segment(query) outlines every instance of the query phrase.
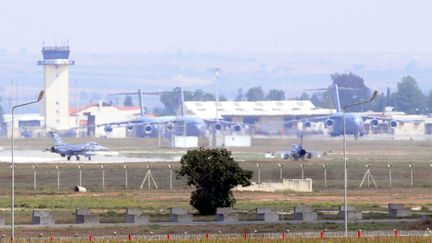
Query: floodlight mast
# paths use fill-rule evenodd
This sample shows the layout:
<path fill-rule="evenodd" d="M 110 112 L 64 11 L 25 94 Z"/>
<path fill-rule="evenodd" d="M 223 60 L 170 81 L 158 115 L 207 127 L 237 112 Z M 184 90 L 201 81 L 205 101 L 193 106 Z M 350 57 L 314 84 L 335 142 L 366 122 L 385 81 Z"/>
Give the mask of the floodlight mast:
<path fill-rule="evenodd" d="M 11 240 L 14 241 L 15 237 L 15 222 L 14 213 L 15 207 L 14 209 L 15 193 L 14 189 L 15 187 L 15 175 L 14 154 L 14 127 L 15 119 L 14 115 L 15 111 L 17 108 L 40 102 L 42 99 L 44 95 L 44 90 L 41 90 L 38 96 L 37 100 L 17 105 L 13 106 L 11 112 L 12 117 L 11 132 Z"/>
<path fill-rule="evenodd" d="M 369 103 L 375 100 L 378 94 L 378 90 L 374 90 L 373 94 L 371 95 L 370 99 L 357 102 L 344 106 L 342 110 L 343 112 L 343 149 L 344 171 L 344 223 L 345 237 L 349 236 L 348 235 L 348 211 L 347 192 L 347 185 L 348 181 L 347 174 L 347 168 L 346 147 L 346 112 L 347 108 L 358 105 Z"/>

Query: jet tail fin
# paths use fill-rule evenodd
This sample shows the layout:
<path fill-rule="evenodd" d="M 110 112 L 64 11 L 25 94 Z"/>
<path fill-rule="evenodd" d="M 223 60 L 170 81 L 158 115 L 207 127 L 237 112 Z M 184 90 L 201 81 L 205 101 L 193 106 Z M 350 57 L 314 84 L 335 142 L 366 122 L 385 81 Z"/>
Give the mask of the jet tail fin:
<path fill-rule="evenodd" d="M 143 102 L 143 94 L 141 89 L 138 89 L 138 96 L 140 111 L 140 116 L 143 117 L 144 117 L 145 110 Z"/>
<path fill-rule="evenodd" d="M 50 132 L 51 136 L 52 134 L 53 140 L 55 145 L 61 145 L 65 144 L 61 137 L 55 132 Z"/>
<path fill-rule="evenodd" d="M 181 99 L 179 101 L 180 105 L 179 103 L 180 107 L 179 107 L 180 109 L 180 114 L 181 116 L 185 116 L 185 112 L 184 99 L 184 92 L 182 88 L 180 88 L 180 94 L 179 98 Z"/>

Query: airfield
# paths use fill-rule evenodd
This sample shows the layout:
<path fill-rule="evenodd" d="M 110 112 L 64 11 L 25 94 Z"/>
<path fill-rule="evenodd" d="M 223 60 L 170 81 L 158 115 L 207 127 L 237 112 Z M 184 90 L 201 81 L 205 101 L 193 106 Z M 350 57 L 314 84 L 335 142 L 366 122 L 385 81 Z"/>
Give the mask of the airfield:
<path fill-rule="evenodd" d="M 67 236 L 88 235 L 137 234 L 196 233 L 213 232 L 236 233 L 256 231 L 261 232 L 280 232 L 288 230 L 292 232 L 317 231 L 343 231 L 343 223 L 336 215 L 339 205 L 343 205 L 343 179 L 342 138 L 313 136 L 304 138 L 304 147 L 308 150 L 325 152 L 324 156 L 304 161 L 283 160 L 277 157 L 273 159 L 263 158 L 266 152 L 289 150 L 293 143 L 298 143 L 298 138 L 293 137 L 279 138 L 253 138 L 251 148 L 234 148 L 230 149 L 241 167 L 254 171 L 253 181 L 257 182 L 257 164 L 260 164 L 261 182 L 280 182 L 280 163 L 282 167 L 283 178 L 301 178 L 301 163 L 304 168 L 304 178 L 313 178 L 313 192 L 234 192 L 237 202 L 233 210 L 239 214 L 241 222 L 233 224 L 217 224 L 213 216 L 194 216 L 194 224 L 175 224 L 168 222 L 168 207 L 183 207 L 193 214 L 197 214 L 189 204 L 191 188 L 173 175 L 172 189 L 170 189 L 168 165 L 172 165 L 174 170 L 180 166 L 178 162 L 186 149 L 171 149 L 166 141 L 159 149 L 157 140 L 134 138 L 121 139 L 65 138 L 66 142 L 81 143 L 93 140 L 110 149 L 108 154 L 95 156 L 92 160 L 69 161 L 57 155 L 42 151 L 51 146 L 51 139 L 16 139 L 16 222 L 18 226 L 16 233 L 18 237 L 31 237 L 38 234 Z M 427 137 L 396 139 L 389 136 L 370 136 L 357 139 L 348 137 L 347 148 L 349 183 L 348 203 L 363 211 L 364 220 L 349 224 L 349 230 L 391 230 L 397 228 L 403 230 L 423 230 L 432 226 L 430 222 L 420 222 L 421 215 L 432 215 L 432 178 L 431 155 L 432 141 Z M 0 226 L 0 234 L 8 235 L 10 179 L 10 140 L 0 140 L 0 184 L 0 207 L 6 220 L 6 226 Z M 143 226 L 128 226 L 123 223 L 125 208 L 138 208 L 151 217 L 150 224 Z M 301 204 L 308 205 L 316 210 L 322 221 L 303 223 L 293 221 L 293 207 Z M 32 209 L 49 209 L 56 218 L 56 226 L 52 228 L 31 225 Z M 103 226 L 74 225 L 76 208 L 88 208 L 97 213 Z M 411 208 L 413 215 L 403 220 L 395 221 L 387 219 L 387 203 L 401 203 Z M 260 207 L 269 208 L 280 215 L 281 221 L 277 223 L 254 222 L 254 209 Z M 369 165 L 377 185 L 376 189 L 372 183 L 358 188 L 366 170 L 365 164 Z M 149 168 L 159 188 L 140 187 Z M 73 192 L 73 187 L 78 184 L 78 164 L 82 171 L 82 184 L 88 191 L 84 193 Z M 125 189 L 124 164 L 128 167 L 128 185 Z M 55 166 L 60 166 L 61 178 L 59 189 L 57 183 L 57 171 Z M 34 190 L 33 165 L 37 171 L 37 186 Z M 390 189 L 388 163 L 392 166 L 392 185 Z M 324 182 L 323 164 L 327 166 L 326 186 Z M 101 165 L 105 170 L 103 187 Z M 204 147 L 207 141 L 203 140 L 199 143 Z"/>

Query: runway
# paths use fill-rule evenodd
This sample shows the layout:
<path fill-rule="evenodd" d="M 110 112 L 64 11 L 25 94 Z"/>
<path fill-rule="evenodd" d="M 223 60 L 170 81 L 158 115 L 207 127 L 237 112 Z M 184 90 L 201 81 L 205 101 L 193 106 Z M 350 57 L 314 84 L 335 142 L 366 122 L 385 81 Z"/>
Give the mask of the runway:
<path fill-rule="evenodd" d="M 14 163 L 51 163 L 55 164 L 62 163 L 81 163 L 79 164 L 88 163 L 123 163 L 146 162 L 178 162 L 182 156 L 175 155 L 171 155 L 162 157 L 154 156 L 141 156 L 137 157 L 131 156 L 126 156 L 119 152 L 102 152 L 92 157 L 92 160 L 90 161 L 86 158 L 81 156 L 81 160 L 77 160 L 73 156 L 69 162 L 65 157 L 62 157 L 58 154 L 52 153 L 48 151 L 32 150 L 14 150 Z M 0 148 L 0 163 L 11 163 L 11 149 Z"/>

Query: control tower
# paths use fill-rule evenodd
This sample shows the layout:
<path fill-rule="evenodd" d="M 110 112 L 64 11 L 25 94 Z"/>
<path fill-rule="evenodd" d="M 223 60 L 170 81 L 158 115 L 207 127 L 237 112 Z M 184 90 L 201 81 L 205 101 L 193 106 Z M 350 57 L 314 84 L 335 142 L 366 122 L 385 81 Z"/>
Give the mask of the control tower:
<path fill-rule="evenodd" d="M 41 115 L 45 117 L 45 128 L 47 131 L 56 130 L 67 129 L 70 127 L 69 108 L 69 65 L 74 65 L 74 61 L 69 60 L 70 51 L 68 46 L 44 46 L 42 50 L 43 60 L 38 61 L 38 65 L 44 66 L 44 86 L 45 94 L 42 102 L 41 103 Z"/>

